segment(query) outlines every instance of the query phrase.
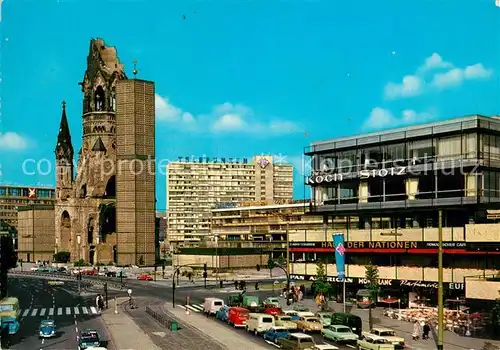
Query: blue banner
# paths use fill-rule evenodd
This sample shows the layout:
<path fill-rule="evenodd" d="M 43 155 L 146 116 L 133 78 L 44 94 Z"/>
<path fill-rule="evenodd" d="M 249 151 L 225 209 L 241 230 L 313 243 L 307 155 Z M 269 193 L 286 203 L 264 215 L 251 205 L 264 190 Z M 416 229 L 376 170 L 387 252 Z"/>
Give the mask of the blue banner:
<path fill-rule="evenodd" d="M 345 254 L 344 237 L 343 233 L 335 233 L 332 235 L 335 252 L 335 258 L 337 271 L 337 275 L 339 279 L 344 279 L 345 277 Z"/>

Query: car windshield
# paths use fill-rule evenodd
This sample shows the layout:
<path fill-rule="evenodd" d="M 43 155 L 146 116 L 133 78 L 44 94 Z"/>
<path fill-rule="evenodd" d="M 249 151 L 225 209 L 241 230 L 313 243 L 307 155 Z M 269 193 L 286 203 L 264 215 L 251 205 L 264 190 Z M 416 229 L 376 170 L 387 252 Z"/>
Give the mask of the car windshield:
<path fill-rule="evenodd" d="M 291 317 L 289 316 L 284 316 L 280 317 L 281 322 L 282 321 L 286 321 L 284 322 L 288 321 L 291 321 Z"/>
<path fill-rule="evenodd" d="M 214 305 L 217 306 L 221 306 L 224 304 L 220 301 L 214 301 Z"/>
<path fill-rule="evenodd" d="M 349 333 L 352 331 L 349 328 L 345 327 L 340 327 L 336 329 L 336 332 L 341 333 Z"/>
<path fill-rule="evenodd" d="M 314 343 L 313 339 L 309 337 L 304 338 L 300 339 L 300 343 Z"/>
<path fill-rule="evenodd" d="M 288 332 L 288 330 L 284 327 L 276 327 L 273 329 L 277 332 L 283 333 L 284 332 Z"/>
<path fill-rule="evenodd" d="M 41 323 L 41 327 L 47 327 L 54 326 L 54 322 L 52 321 L 42 321 Z"/>
<path fill-rule="evenodd" d="M 81 341 L 84 342 L 98 342 L 99 340 L 97 333 L 83 333 L 81 336 Z"/>
<path fill-rule="evenodd" d="M 239 316 L 244 317 L 249 317 L 249 313 L 244 312 L 239 314 L 241 315 Z"/>
<path fill-rule="evenodd" d="M 372 343 L 377 344 L 385 344 L 390 343 L 387 340 L 383 339 L 377 339 Z"/>
<path fill-rule="evenodd" d="M 315 318 L 308 318 L 304 320 L 307 322 L 314 323 L 319 323 L 319 320 Z"/>
<path fill-rule="evenodd" d="M 321 318 L 327 319 L 331 319 L 331 315 L 327 314 L 323 314 L 319 316 L 323 317 Z"/>
<path fill-rule="evenodd" d="M 380 336 L 395 336 L 395 332 L 393 331 L 383 331 L 379 332 Z"/>
<path fill-rule="evenodd" d="M 273 318 L 269 317 L 263 317 L 262 319 L 262 323 L 271 323 L 273 322 Z"/>

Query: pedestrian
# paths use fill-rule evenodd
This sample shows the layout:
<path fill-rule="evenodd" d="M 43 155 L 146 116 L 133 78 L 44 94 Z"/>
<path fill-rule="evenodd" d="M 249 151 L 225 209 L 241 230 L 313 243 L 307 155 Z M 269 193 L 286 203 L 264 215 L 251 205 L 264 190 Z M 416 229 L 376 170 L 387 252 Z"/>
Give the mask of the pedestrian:
<path fill-rule="evenodd" d="M 99 300 L 99 309 L 101 313 L 104 308 L 104 301 L 102 295 Z"/>
<path fill-rule="evenodd" d="M 420 333 L 420 325 L 418 321 L 415 321 L 414 324 L 412 336 L 412 338 L 414 341 L 419 339 Z"/>
<path fill-rule="evenodd" d="M 422 338 L 425 339 L 429 339 L 430 327 L 427 321 L 426 321 L 423 327 L 423 334 Z"/>

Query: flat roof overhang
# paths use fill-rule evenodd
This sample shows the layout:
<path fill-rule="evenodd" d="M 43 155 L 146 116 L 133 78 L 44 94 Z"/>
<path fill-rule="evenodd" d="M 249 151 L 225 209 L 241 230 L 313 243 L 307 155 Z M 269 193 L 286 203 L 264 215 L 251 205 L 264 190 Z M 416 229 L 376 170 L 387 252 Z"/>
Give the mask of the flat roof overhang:
<path fill-rule="evenodd" d="M 394 201 L 378 202 L 345 204 L 327 205 L 313 206 L 311 211 L 306 215 L 337 215 L 342 216 L 351 215 L 355 216 L 366 215 L 386 215 L 391 213 L 398 214 L 418 212 L 427 212 L 440 209 L 447 210 L 468 210 L 472 209 L 479 210 L 496 209 L 500 208 L 500 198 L 486 198 L 466 197 L 456 197 L 452 198 L 444 198 L 422 199 Z"/>
<path fill-rule="evenodd" d="M 489 117 L 480 115 L 464 116 L 436 122 L 406 127 L 404 128 L 397 128 L 345 137 L 340 137 L 322 141 L 312 142 L 309 146 L 304 148 L 304 155 L 309 156 L 316 154 L 326 153 L 346 149 L 353 149 L 370 145 L 393 143 L 411 139 L 422 139 L 434 136 L 476 130 L 485 130 L 500 131 L 500 117 Z"/>

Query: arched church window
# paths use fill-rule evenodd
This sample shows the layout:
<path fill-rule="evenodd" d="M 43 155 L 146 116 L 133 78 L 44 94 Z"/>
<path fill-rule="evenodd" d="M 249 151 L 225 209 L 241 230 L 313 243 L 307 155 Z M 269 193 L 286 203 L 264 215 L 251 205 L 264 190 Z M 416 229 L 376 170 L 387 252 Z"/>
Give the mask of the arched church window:
<path fill-rule="evenodd" d="M 94 99 L 95 105 L 95 111 L 103 111 L 105 107 L 105 95 L 102 86 L 98 86 L 95 91 Z"/>
<path fill-rule="evenodd" d="M 116 111 L 116 91 L 114 86 L 111 91 L 111 109 L 112 111 Z"/>

